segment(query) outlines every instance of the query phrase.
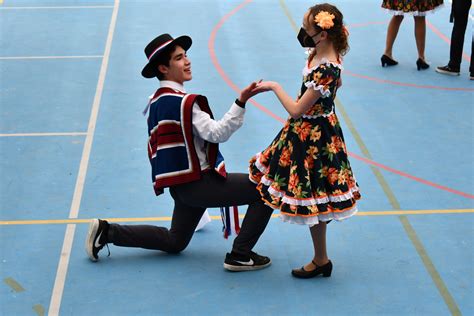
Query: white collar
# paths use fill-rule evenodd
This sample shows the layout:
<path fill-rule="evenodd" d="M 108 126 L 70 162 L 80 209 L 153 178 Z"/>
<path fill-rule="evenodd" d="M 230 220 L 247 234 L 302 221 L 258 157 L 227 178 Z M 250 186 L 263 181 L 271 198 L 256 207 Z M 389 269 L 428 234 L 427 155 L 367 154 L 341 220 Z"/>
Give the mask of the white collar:
<path fill-rule="evenodd" d="M 170 88 L 183 93 L 187 93 L 186 92 L 183 85 L 179 83 L 173 81 L 167 80 L 160 80 L 160 88 Z M 152 100 L 155 93 L 149 96 L 149 101 L 146 107 L 141 114 L 146 115 L 148 111 Z"/>
<path fill-rule="evenodd" d="M 160 82 L 160 86 L 161 88 L 165 87 L 173 89 L 183 93 L 187 93 L 186 92 L 184 88 L 184 85 L 181 84 L 173 81 L 167 80 L 161 80 Z"/>

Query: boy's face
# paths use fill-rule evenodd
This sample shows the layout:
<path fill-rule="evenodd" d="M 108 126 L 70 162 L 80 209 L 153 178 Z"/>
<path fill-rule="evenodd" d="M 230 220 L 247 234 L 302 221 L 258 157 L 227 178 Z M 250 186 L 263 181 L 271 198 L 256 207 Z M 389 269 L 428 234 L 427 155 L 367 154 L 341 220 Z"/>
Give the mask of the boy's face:
<path fill-rule="evenodd" d="M 186 52 L 181 46 L 176 46 L 175 50 L 171 55 L 169 66 L 159 65 L 159 69 L 165 76 L 165 80 L 170 80 L 182 84 L 186 81 L 190 81 L 192 78 L 191 63 L 186 54 Z"/>

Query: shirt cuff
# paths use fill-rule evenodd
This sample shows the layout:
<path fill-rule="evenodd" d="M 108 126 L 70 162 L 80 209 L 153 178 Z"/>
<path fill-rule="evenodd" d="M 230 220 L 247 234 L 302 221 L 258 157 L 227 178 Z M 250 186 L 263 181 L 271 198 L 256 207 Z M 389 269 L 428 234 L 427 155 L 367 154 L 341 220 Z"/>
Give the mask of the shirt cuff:
<path fill-rule="evenodd" d="M 231 107 L 229 111 L 229 113 L 233 115 L 234 116 L 240 116 L 244 114 L 245 112 L 245 108 L 243 108 L 238 105 L 234 102 Z"/>

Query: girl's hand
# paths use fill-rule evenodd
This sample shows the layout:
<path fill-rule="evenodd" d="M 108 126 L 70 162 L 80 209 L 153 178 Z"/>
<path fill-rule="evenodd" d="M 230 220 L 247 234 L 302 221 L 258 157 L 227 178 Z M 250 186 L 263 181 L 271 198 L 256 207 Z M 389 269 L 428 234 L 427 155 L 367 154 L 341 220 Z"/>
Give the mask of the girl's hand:
<path fill-rule="evenodd" d="M 256 86 L 253 90 L 253 92 L 259 93 L 268 91 L 273 90 L 278 86 L 278 84 L 277 82 L 269 81 L 259 81 Z"/>

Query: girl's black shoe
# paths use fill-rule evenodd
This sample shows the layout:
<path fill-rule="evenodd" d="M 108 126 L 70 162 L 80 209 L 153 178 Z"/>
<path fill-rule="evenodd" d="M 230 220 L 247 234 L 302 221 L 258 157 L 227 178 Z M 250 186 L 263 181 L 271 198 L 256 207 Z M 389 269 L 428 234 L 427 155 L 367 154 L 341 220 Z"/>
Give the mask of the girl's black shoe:
<path fill-rule="evenodd" d="M 332 267 L 332 263 L 329 259 L 329 262 L 322 266 L 318 266 L 313 260 L 312 262 L 316 267 L 314 270 L 310 271 L 305 270 L 303 265 L 303 267 L 299 269 L 293 269 L 292 271 L 292 275 L 297 278 L 312 278 L 322 274 L 323 277 L 330 277 L 331 275 L 332 270 L 333 266 Z"/>
<path fill-rule="evenodd" d="M 430 67 L 428 63 L 427 63 L 423 60 L 420 58 L 418 58 L 416 62 L 418 72 L 419 70 L 423 70 L 426 69 Z"/>
<path fill-rule="evenodd" d="M 396 61 L 384 54 L 383 56 L 382 54 L 381 61 L 382 67 L 389 66 L 393 66 L 398 64 L 398 62 Z"/>

